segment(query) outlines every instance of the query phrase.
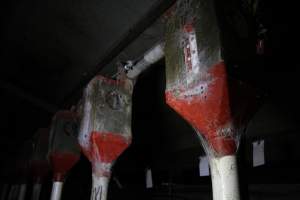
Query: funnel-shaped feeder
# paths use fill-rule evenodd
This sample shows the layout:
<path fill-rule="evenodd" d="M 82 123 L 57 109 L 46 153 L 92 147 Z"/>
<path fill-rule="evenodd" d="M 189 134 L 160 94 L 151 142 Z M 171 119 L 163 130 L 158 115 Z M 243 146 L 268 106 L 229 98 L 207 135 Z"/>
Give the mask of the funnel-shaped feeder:
<path fill-rule="evenodd" d="M 40 128 L 36 133 L 34 137 L 34 150 L 31 161 L 31 169 L 33 177 L 34 185 L 33 184 L 32 200 L 38 200 L 40 195 L 43 180 L 47 175 L 50 169 L 50 168 L 47 155 L 48 155 L 49 133 L 49 129 L 47 128 Z"/>
<path fill-rule="evenodd" d="M 61 194 L 65 175 L 78 161 L 80 157 L 80 147 L 77 140 L 78 134 L 78 117 L 77 113 L 70 111 L 66 110 L 64 111 L 60 111 L 56 113 L 52 120 L 51 128 L 50 132 L 49 151 L 48 155 L 53 171 L 53 184 L 51 196 L 51 200 L 56 200 L 60 199 Z"/>
<path fill-rule="evenodd" d="M 112 165 L 125 149 L 131 144 L 131 102 L 133 85 L 131 81 L 127 79 L 121 80 L 114 80 L 106 78 L 102 76 L 96 76 L 87 86 L 84 92 L 83 101 L 83 111 L 79 136 L 79 142 L 85 156 L 88 158 L 92 165 L 93 186 L 92 189 L 91 199 L 106 199 L 108 184 Z"/>
<path fill-rule="evenodd" d="M 221 55 L 222 46 L 220 36 L 220 30 L 218 26 L 214 1 L 198 0 L 182 0 L 177 2 L 176 7 L 167 22 L 166 41 L 165 51 L 166 59 L 166 89 L 165 94 L 167 104 L 171 107 L 187 121 L 195 130 L 199 136 L 206 152 L 209 156 L 210 160 L 210 166 L 212 173 L 212 177 L 214 200 L 223 200 L 229 197 L 233 200 L 239 199 L 238 181 L 235 154 L 237 150 L 239 141 L 239 136 L 243 130 L 253 111 L 251 110 L 255 97 L 254 92 L 247 86 L 237 81 L 233 81 L 228 77 L 226 67 Z"/>

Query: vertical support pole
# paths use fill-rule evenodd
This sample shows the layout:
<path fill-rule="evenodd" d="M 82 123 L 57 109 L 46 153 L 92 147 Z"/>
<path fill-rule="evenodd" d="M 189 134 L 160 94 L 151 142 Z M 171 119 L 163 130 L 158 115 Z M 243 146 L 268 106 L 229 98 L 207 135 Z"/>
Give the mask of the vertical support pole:
<path fill-rule="evenodd" d="M 62 192 L 63 186 L 63 182 L 55 181 L 54 183 L 53 181 L 51 196 L 50 200 L 60 200 Z"/>
<path fill-rule="evenodd" d="M 35 182 L 33 186 L 32 197 L 31 199 L 34 200 L 39 200 L 42 187 L 42 184 L 39 182 Z"/>
<path fill-rule="evenodd" d="M 224 156 L 219 158 L 211 157 L 210 160 L 211 175 L 213 191 L 213 199 L 216 200 L 228 200 L 226 199 L 235 200 L 240 200 L 239 191 L 238 176 L 237 171 L 237 167 L 236 156 L 234 155 L 227 155 L 229 156 Z"/>
<path fill-rule="evenodd" d="M 98 176 L 93 173 L 92 176 L 92 187 L 91 196 L 91 200 L 106 200 L 107 198 L 107 194 L 109 182 L 110 178 L 108 177 L 102 176 Z"/>
<path fill-rule="evenodd" d="M 25 200 L 26 192 L 27 189 L 27 185 L 24 183 L 20 185 L 20 187 L 18 196 L 18 200 Z"/>
<path fill-rule="evenodd" d="M 91 200 L 106 200 L 109 182 L 111 174 L 111 168 L 116 160 L 131 143 L 131 97 L 133 86 L 132 81 L 126 78 L 124 72 L 121 76 L 125 79 L 112 80 L 101 76 L 96 76 L 88 85 L 84 92 L 83 103 L 83 113 L 78 140 L 84 154 L 89 160 L 92 166 L 92 183 Z"/>

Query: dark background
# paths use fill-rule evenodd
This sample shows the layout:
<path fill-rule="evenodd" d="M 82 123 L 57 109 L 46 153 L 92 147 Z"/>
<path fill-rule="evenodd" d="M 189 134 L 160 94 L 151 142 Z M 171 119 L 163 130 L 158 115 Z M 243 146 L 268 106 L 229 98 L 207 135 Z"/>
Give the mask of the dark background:
<path fill-rule="evenodd" d="M 158 41 L 163 30 L 161 21 L 152 19 L 167 8 L 172 1 L 138 0 L 109 1 L 33 0 L 14 0 L 1 3 L 1 44 L 0 61 L 1 122 L 0 157 L 1 183 L 16 183 L 18 179 L 15 172 L 15 161 L 20 153 L 22 144 L 27 140 L 32 138 L 37 129 L 41 127 L 48 127 L 55 110 L 69 108 L 78 101 L 82 89 L 89 79 L 98 72 L 107 76 L 116 72 L 115 60 L 123 61 L 135 58 Z M 299 18 L 296 3 L 261 0 L 255 15 L 251 17 L 242 6 L 240 13 L 228 14 L 229 20 L 238 15 L 241 20 L 236 21 L 230 29 L 241 45 L 237 49 L 248 56 L 236 58 L 229 53 L 227 61 L 229 76 L 241 80 L 255 88 L 259 97 L 260 106 L 250 123 L 246 132 L 242 137 L 239 153 L 241 191 L 244 199 L 296 199 L 300 197 L 300 177 L 298 170 L 300 166 L 299 131 L 299 82 L 298 45 L 299 37 L 296 32 Z M 134 199 L 211 199 L 210 177 L 200 177 L 198 173 L 199 156 L 205 154 L 192 128 L 172 110 L 166 106 L 164 99 L 165 77 L 164 61 L 162 60 L 139 78 L 134 91 L 133 104 L 133 143 L 119 159 L 115 165 L 109 191 L 109 199 L 129 198 Z M 62 199 L 89 199 L 91 176 L 90 164 L 84 157 L 71 171 L 65 185 Z M 264 166 L 252 168 L 252 141 L 264 138 L 266 162 Z M 265 37 L 265 52 L 262 56 L 255 54 L 257 35 L 257 27 L 260 22 L 267 30 Z M 154 189 L 145 189 L 145 170 L 148 166 L 153 170 Z M 51 190 L 51 177 L 50 173 L 42 192 L 43 199 L 47 199 Z M 247 35 L 239 34 L 243 32 L 242 23 L 246 23 L 249 28 Z M 114 178 L 121 182 L 122 188 L 118 186 Z M 238 6 L 243 5 L 244 1 L 236 1 Z"/>

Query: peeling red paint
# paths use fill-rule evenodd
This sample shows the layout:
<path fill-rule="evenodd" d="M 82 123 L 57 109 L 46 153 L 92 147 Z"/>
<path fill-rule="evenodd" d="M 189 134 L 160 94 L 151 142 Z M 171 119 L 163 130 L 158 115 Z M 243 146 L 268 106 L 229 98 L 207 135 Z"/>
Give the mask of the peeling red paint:
<path fill-rule="evenodd" d="M 81 156 L 76 154 L 64 152 L 54 152 L 49 156 L 50 160 L 51 164 L 52 164 L 54 181 L 63 181 L 65 175 L 78 161 L 80 157 Z"/>
<path fill-rule="evenodd" d="M 90 143 L 91 142 L 90 148 L 88 149 L 83 148 L 84 153 L 92 163 L 98 161 L 106 163 L 111 163 L 116 160 L 123 151 L 129 146 L 130 142 L 119 133 L 109 133 L 97 132 L 95 131 L 91 133 Z"/>
<path fill-rule="evenodd" d="M 227 132 L 226 135 L 220 135 L 220 129 L 231 123 L 232 121 L 229 98 L 226 69 L 224 63 L 220 62 L 208 70 L 208 74 L 212 77 L 213 81 L 210 82 L 205 93 L 199 93 L 187 98 L 180 98 L 176 97 L 175 92 L 171 90 L 172 91 L 166 91 L 166 101 L 168 105 L 169 105 L 202 134 L 203 134 L 215 151 L 220 155 L 224 155 L 233 154 L 236 150 L 236 146 L 234 138 L 230 137 L 233 133 Z"/>

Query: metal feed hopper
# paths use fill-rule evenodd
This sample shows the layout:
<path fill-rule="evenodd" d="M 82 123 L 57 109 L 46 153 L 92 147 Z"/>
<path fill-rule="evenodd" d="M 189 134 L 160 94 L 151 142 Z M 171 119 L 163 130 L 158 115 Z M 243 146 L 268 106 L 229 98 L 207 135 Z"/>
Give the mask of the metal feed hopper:
<path fill-rule="evenodd" d="M 112 165 L 121 154 L 131 143 L 131 102 L 133 86 L 132 81 L 128 79 L 114 80 L 100 76 L 96 76 L 87 86 L 84 92 L 83 101 L 83 112 L 80 129 L 79 140 L 83 153 L 90 161 L 92 165 L 93 181 L 91 199 L 100 199 L 105 200 L 107 195 L 107 191 Z"/>
<path fill-rule="evenodd" d="M 235 154 L 238 148 L 239 141 L 239 137 L 253 112 L 253 107 L 255 100 L 255 93 L 251 88 L 240 82 L 229 78 L 227 72 L 226 65 L 221 55 L 222 46 L 221 31 L 217 19 L 216 6 L 213 1 L 201 0 L 179 0 L 175 6 L 166 23 L 166 44 L 165 48 L 166 62 L 166 86 L 165 95 L 167 104 L 171 107 L 187 121 L 195 130 L 200 138 L 204 148 L 210 159 L 210 166 L 212 173 L 213 192 L 215 200 L 221 200 L 229 198 L 235 200 L 239 199 L 239 194 L 236 159 Z"/>
<path fill-rule="evenodd" d="M 62 111 L 58 111 L 53 117 L 50 131 L 49 150 L 48 156 L 53 170 L 53 184 L 51 196 L 51 199 L 56 200 L 60 199 L 61 194 L 64 180 L 65 176 L 70 169 L 77 163 L 80 157 L 80 147 L 77 140 L 78 134 L 78 117 L 77 113 L 69 110 Z"/>

